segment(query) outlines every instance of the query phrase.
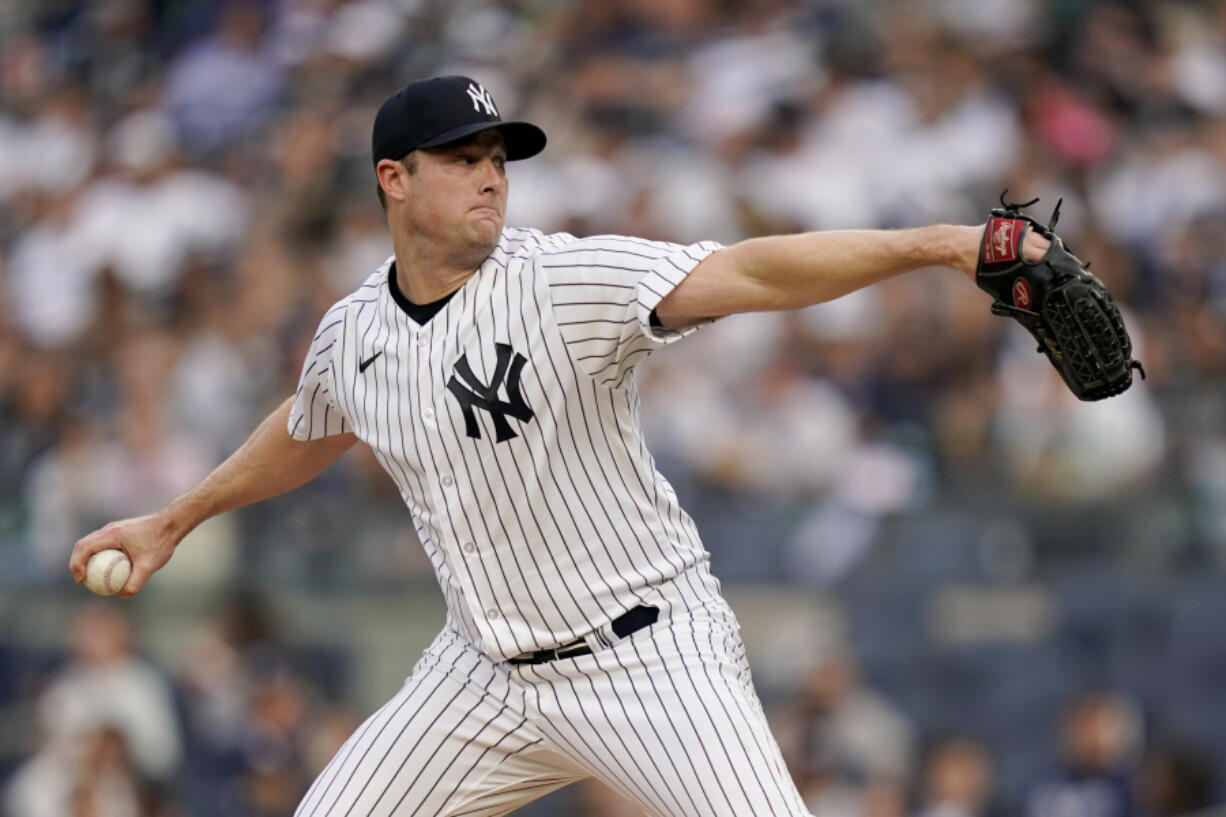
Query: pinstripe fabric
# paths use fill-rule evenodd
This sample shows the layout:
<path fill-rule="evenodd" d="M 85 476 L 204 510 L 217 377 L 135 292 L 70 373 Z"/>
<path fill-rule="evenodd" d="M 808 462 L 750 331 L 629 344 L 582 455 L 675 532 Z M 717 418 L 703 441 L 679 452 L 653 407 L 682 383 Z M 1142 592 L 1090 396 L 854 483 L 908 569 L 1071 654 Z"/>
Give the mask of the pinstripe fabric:
<path fill-rule="evenodd" d="M 354 734 L 314 783 L 296 817 L 407 817 L 411 815 L 498 815 L 578 778 L 593 774 L 655 816 L 805 815 L 752 688 L 735 618 L 722 599 L 694 525 L 643 445 L 633 372 L 650 351 L 689 333 L 651 327 L 653 309 L 717 244 L 682 246 L 616 236 L 585 239 L 507 228 L 496 251 L 424 326 L 408 319 L 389 284 L 392 260 L 324 315 L 305 361 L 289 424 L 290 435 L 304 441 L 351 430 L 370 447 L 399 488 L 446 597 L 448 624 L 399 692 Z M 539 665 L 510 665 L 507 658 L 585 638 L 594 653 Z M 660 608 L 660 621 L 621 640 L 612 632 L 611 621 L 641 603 Z"/>
<path fill-rule="evenodd" d="M 529 722 L 540 729 L 545 739 L 651 815 L 674 817 L 733 817 L 737 815 L 804 815 L 809 814 L 788 774 L 754 692 L 734 616 L 725 604 L 707 603 L 687 610 L 666 602 L 662 622 L 590 655 L 516 668 L 515 675 L 528 685 L 525 698 Z"/>
<path fill-rule="evenodd" d="M 502 815 L 550 791 L 586 776 L 586 772 L 563 755 L 551 750 L 535 728 L 527 722 L 522 686 L 511 683 L 507 672 L 468 644 L 455 630 L 447 629 L 436 639 L 401 690 L 354 733 L 318 777 L 296 810 L 295 817 L 409 817 L 413 815 Z"/>
<path fill-rule="evenodd" d="M 641 602 L 643 590 L 708 559 L 694 527 L 642 444 L 633 369 L 651 350 L 688 333 L 650 327 L 650 311 L 716 244 L 684 246 L 611 236 L 586 239 L 507 228 L 499 247 L 433 319 L 419 326 L 404 314 L 389 290 L 387 265 L 325 314 L 308 354 L 288 427 L 295 438 L 306 440 L 351 430 L 370 447 L 398 485 L 459 627 L 485 654 L 502 659 L 584 637 Z M 448 383 L 467 367 L 478 384 L 497 384 L 500 343 L 524 359 L 517 383 L 531 419 L 500 418 L 513 435 L 501 441 L 494 413 L 480 408 L 466 410 Z M 498 400 L 511 400 L 509 379 L 496 391 Z M 379 354 L 363 372 L 358 365 Z"/>
<path fill-rule="evenodd" d="M 451 622 L 429 648 L 400 692 L 357 730 L 313 784 L 295 817 L 409 817 L 413 815 L 501 815 L 574 780 L 594 775 L 654 817 L 744 817 L 748 815 L 802 816 L 808 814 L 785 768 L 753 689 L 735 618 L 724 602 L 710 598 L 711 576 L 700 566 L 648 592 L 661 611 L 660 622 L 589 655 L 537 665 L 497 663 L 473 647 Z"/>

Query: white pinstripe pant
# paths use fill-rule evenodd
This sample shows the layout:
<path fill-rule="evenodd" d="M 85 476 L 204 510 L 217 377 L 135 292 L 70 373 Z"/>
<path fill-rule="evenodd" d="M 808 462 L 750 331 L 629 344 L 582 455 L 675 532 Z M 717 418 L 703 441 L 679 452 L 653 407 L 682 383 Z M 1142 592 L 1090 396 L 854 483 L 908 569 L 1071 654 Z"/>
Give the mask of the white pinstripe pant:
<path fill-rule="evenodd" d="M 297 810 L 296 817 L 470 817 L 503 814 L 568 783 L 593 775 L 655 817 L 735 817 L 808 814 L 787 772 L 750 682 L 748 667 L 731 612 L 722 602 L 688 610 L 662 611 L 661 621 L 593 654 L 536 665 L 497 664 L 447 628 L 429 648 L 402 689 L 356 731 L 318 777 Z"/>

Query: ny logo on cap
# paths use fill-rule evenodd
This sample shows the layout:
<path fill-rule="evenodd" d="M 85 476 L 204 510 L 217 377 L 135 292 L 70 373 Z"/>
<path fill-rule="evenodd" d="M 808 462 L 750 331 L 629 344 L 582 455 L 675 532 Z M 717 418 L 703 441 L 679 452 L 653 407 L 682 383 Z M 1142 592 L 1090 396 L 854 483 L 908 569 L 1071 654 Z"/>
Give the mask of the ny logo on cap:
<path fill-rule="evenodd" d="M 484 107 L 486 115 L 498 117 L 499 115 L 491 95 L 483 86 L 477 83 L 470 82 L 467 89 L 467 93 L 470 97 L 474 106 L 474 110 L 480 112 L 482 106 Z"/>

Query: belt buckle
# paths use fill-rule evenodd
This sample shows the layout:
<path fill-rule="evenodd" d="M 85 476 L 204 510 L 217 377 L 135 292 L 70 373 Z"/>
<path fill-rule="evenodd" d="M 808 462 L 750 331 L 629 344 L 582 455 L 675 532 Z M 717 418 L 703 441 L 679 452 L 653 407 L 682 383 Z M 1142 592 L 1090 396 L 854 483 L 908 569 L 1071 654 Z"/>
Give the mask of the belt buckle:
<path fill-rule="evenodd" d="M 566 644 L 532 653 L 525 653 L 507 660 L 513 664 L 542 664 L 565 658 L 589 654 L 594 651 L 584 637 Z M 653 606 L 641 605 L 622 614 L 610 624 L 616 638 L 625 638 L 638 631 L 657 622 L 659 618 L 659 609 Z"/>
<path fill-rule="evenodd" d="M 570 644 L 557 647 L 550 651 L 552 653 L 549 661 L 580 655 L 588 654 L 592 651 L 585 641 L 579 640 Z"/>
<path fill-rule="evenodd" d="M 563 658 L 591 653 L 591 651 L 584 639 L 578 639 L 567 644 L 531 653 L 525 653 L 510 659 L 508 663 L 517 664 L 529 664 L 533 665 L 547 663 Z"/>

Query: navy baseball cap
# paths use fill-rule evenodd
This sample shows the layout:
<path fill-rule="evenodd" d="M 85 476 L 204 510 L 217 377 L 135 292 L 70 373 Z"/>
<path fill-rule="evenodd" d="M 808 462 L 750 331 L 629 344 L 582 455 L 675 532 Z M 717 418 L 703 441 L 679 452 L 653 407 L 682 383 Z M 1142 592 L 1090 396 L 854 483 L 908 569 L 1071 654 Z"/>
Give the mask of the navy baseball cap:
<path fill-rule="evenodd" d="M 526 159 L 539 153 L 546 145 L 546 136 L 540 128 L 527 122 L 502 120 L 490 93 L 479 83 L 467 76 L 451 75 L 411 82 L 388 98 L 381 106 L 375 117 L 372 133 L 372 154 L 374 165 L 384 158 L 398 160 L 412 150 L 446 145 L 486 130 L 498 130 L 504 138 L 508 160 Z"/>

